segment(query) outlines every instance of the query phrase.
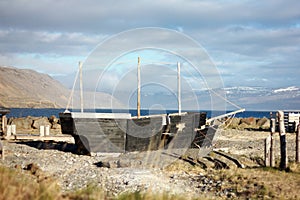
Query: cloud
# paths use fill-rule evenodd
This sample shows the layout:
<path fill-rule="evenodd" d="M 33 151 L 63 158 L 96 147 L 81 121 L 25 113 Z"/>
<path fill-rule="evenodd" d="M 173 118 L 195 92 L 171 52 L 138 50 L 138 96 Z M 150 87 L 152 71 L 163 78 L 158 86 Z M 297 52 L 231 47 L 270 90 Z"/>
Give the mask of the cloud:
<path fill-rule="evenodd" d="M 33 68 L 43 72 L 55 74 L 63 74 L 74 73 L 78 60 L 83 60 L 96 46 L 100 42 L 121 31 L 143 27 L 159 27 L 175 29 L 190 36 L 204 47 L 215 62 L 222 73 L 225 84 L 269 84 L 276 78 L 276 85 L 288 84 L 297 85 L 297 75 L 299 71 L 300 51 L 299 45 L 300 41 L 300 1 L 294 0 L 260 1 L 244 0 L 240 1 L 222 0 L 209 1 L 179 0 L 151 1 L 147 0 L 135 1 L 104 1 L 92 0 L 82 1 L 76 0 L 72 1 L 64 0 L 60 1 L 48 0 L 33 1 L 13 0 L 0 1 L 0 65 L 10 65 L 21 67 Z M 159 43 L 168 42 L 170 48 L 174 39 L 161 36 Z M 136 42 L 142 42 L 150 35 L 136 35 Z M 277 78 L 278 70 L 282 76 L 289 76 L 289 83 L 283 78 Z M 109 54 L 108 48 L 102 56 Z M 109 48 L 116 49 L 116 45 Z"/>

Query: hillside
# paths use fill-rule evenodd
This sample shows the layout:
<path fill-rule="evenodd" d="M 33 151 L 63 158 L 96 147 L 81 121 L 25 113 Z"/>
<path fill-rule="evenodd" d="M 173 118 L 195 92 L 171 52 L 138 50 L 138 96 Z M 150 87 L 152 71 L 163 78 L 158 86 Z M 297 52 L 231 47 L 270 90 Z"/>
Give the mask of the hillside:
<path fill-rule="evenodd" d="M 33 70 L 25 69 L 20 69 L 12 67 L 0 67 L 0 107 L 15 108 L 65 108 L 70 94 L 70 90 L 65 87 L 59 82 L 48 75 L 47 74 L 39 73 Z M 117 107 L 122 107 L 122 105 L 116 100 L 112 98 L 109 94 L 103 93 L 85 92 L 85 99 L 89 99 L 89 102 L 85 100 L 85 108 L 92 108 L 95 106 L 102 108 L 110 108 L 112 103 Z M 78 103 L 79 99 L 77 96 L 78 92 L 75 92 L 74 102 L 76 107 L 81 104 Z M 102 100 L 96 105 L 90 100 L 94 100 L 94 94 L 96 98 Z"/>
<path fill-rule="evenodd" d="M 26 69 L 19 69 L 12 67 L 0 67 L 0 106 L 6 107 L 23 108 L 61 108 L 66 106 L 69 94 L 69 90 L 64 87 L 57 81 L 53 79 L 48 75 L 36 72 L 32 70 Z"/>

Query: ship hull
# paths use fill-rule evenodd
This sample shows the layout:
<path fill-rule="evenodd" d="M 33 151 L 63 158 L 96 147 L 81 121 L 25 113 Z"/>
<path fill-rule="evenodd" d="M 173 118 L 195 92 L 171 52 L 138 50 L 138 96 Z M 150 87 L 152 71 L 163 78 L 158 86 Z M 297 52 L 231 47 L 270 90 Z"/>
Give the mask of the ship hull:
<path fill-rule="evenodd" d="M 215 127 L 206 127 L 206 113 L 203 112 L 199 113 L 184 113 L 180 115 L 176 114 L 172 114 L 168 115 L 164 114 L 160 115 L 144 116 L 139 118 L 133 117 L 129 114 L 119 113 L 59 113 L 63 134 L 69 134 L 73 136 L 78 147 L 79 153 L 96 153 L 100 152 L 113 153 L 120 153 L 136 151 L 151 151 L 170 148 L 175 149 L 202 148 L 206 149 L 211 147 L 213 138 L 215 134 Z"/>

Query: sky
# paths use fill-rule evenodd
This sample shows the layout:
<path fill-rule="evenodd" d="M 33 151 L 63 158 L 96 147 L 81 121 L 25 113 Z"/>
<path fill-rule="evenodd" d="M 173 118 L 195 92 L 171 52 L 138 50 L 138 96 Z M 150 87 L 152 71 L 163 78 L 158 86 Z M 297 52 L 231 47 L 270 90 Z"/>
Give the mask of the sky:
<path fill-rule="evenodd" d="M 129 1 L 75 0 L 0 0 L 0 66 L 11 66 L 31 69 L 57 77 L 62 77 L 75 74 L 78 67 L 78 61 L 86 59 L 97 46 L 97 45 L 121 32 L 133 29 L 147 27 L 155 27 L 173 30 L 188 36 L 202 46 L 215 64 L 223 80 L 225 86 L 253 86 L 276 87 L 299 86 L 300 62 L 300 0 L 242 0 L 238 1 L 230 0 L 166 0 L 162 1 L 152 0 Z"/>

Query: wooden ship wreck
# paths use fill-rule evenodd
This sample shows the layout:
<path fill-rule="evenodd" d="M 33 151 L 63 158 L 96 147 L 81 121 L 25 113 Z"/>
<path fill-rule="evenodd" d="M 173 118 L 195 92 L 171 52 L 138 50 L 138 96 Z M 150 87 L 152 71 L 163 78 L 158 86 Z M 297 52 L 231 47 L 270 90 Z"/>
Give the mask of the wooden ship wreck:
<path fill-rule="evenodd" d="M 200 150 L 210 148 L 218 126 L 213 124 L 214 120 L 221 119 L 239 112 L 243 112 L 243 109 L 208 119 L 206 112 L 181 112 L 180 79 L 180 64 L 177 65 L 178 74 L 177 78 L 178 90 L 178 113 L 141 116 L 140 111 L 140 67 L 138 58 L 137 111 L 137 116 L 133 116 L 129 113 L 98 113 L 84 112 L 81 106 L 81 112 L 71 112 L 66 109 L 64 113 L 59 113 L 60 121 L 63 134 L 69 134 L 73 136 L 78 147 L 79 152 L 87 154 L 102 152 L 109 153 L 120 153 L 138 151 L 150 151 L 170 149 L 183 149 L 196 148 Z M 79 62 L 79 73 L 82 73 L 82 64 Z M 80 83 L 80 90 L 82 90 L 82 83 Z M 81 98 L 82 100 L 82 91 Z"/>

